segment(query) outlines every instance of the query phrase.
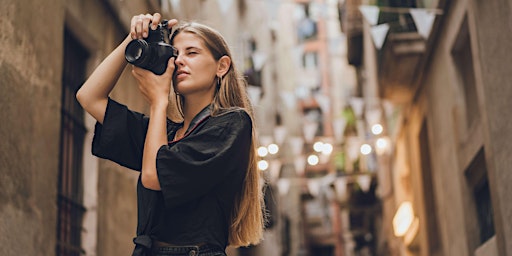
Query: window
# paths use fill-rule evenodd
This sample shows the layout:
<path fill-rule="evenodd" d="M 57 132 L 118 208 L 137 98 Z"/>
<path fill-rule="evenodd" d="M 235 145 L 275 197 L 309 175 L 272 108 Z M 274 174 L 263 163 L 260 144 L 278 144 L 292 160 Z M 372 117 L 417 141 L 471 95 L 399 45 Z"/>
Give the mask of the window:
<path fill-rule="evenodd" d="M 480 242 L 482 244 L 495 235 L 495 230 L 493 216 L 493 209 L 487 176 L 487 172 L 484 149 L 481 149 L 471 163 L 466 171 L 466 176 L 469 186 L 472 190 L 476 216 L 478 221 Z"/>
<path fill-rule="evenodd" d="M 452 50 L 452 54 L 460 84 L 463 92 L 466 112 L 466 124 L 469 128 L 479 116 L 479 107 L 476 88 L 476 80 L 474 75 L 473 62 L 470 39 L 468 30 L 467 17 L 461 26 L 459 34 Z"/>
<path fill-rule="evenodd" d="M 303 42 L 311 39 L 315 39 L 317 36 L 317 22 L 312 18 L 310 14 L 310 10 L 311 6 L 308 4 L 298 4 L 295 15 L 298 19 L 297 28 L 297 36 L 299 42 Z"/>
<path fill-rule="evenodd" d="M 423 186 L 423 191 L 426 213 L 425 215 L 426 219 L 427 234 L 429 255 L 441 255 L 441 243 L 439 233 L 435 196 L 436 196 L 433 184 L 433 176 L 431 164 L 430 148 L 426 121 L 424 121 L 421 128 L 419 136 L 421 161 L 421 171 Z"/>
<path fill-rule="evenodd" d="M 81 246 L 81 242 L 82 220 L 85 209 L 83 203 L 82 159 L 84 138 L 86 131 L 84 124 L 84 114 L 83 110 L 75 98 L 75 93 L 84 81 L 86 61 L 88 57 L 88 53 L 72 35 L 67 29 L 64 33 L 64 44 L 62 86 L 60 151 L 59 175 L 57 205 L 58 207 L 57 236 L 56 255 L 61 256 L 67 256 L 82 255 L 84 252 Z"/>
<path fill-rule="evenodd" d="M 304 105 L 306 106 L 303 106 L 304 124 L 304 128 L 305 127 L 309 124 L 317 124 L 317 127 L 315 132 L 313 138 L 317 136 L 322 136 L 324 133 L 324 128 L 323 124 L 324 120 L 320 107 L 314 105 L 310 106 Z"/>
<path fill-rule="evenodd" d="M 318 53 L 316 52 L 305 52 L 302 59 L 304 69 L 310 70 L 308 69 L 316 70 L 318 67 Z"/>
<path fill-rule="evenodd" d="M 261 73 L 262 64 L 255 63 L 255 55 L 257 51 L 257 44 L 255 38 L 250 38 L 245 44 L 246 46 L 245 51 L 247 55 L 245 62 L 245 66 L 244 75 L 249 85 L 258 87 L 262 87 L 262 71 Z"/>
<path fill-rule="evenodd" d="M 489 184 L 486 178 L 481 184 L 474 188 L 474 194 L 475 202 L 477 206 L 477 215 L 479 223 L 480 231 L 480 241 L 482 245 L 485 242 L 495 234 L 493 219 L 493 211 L 490 194 Z"/>

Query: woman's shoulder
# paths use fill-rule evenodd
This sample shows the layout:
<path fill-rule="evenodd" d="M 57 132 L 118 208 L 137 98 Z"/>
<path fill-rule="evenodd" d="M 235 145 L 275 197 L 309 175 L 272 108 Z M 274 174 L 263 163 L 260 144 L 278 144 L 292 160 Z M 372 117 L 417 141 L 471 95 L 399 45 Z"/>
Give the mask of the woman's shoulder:
<path fill-rule="evenodd" d="M 217 113 L 212 113 L 212 121 L 219 124 L 224 123 L 230 123 L 232 124 L 238 122 L 250 125 L 252 124 L 252 120 L 250 115 L 249 114 L 246 109 L 238 107 L 231 107 L 233 108 L 228 108 L 217 111 Z"/>

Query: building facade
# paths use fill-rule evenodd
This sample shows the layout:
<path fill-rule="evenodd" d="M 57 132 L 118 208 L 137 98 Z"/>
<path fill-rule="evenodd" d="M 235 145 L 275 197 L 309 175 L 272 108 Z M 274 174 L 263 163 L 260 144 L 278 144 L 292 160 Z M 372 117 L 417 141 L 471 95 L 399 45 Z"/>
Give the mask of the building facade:
<path fill-rule="evenodd" d="M 270 31 L 261 31 L 264 17 L 249 12 L 249 8 L 261 9 L 265 7 L 249 1 L 159 1 L 155 0 L 139 1 L 19 1 L 2 0 L 0 27 L 2 48 L 0 52 L 0 91 L 5 98 L 0 103 L 4 110 L 1 115 L 7 121 L 0 128 L 1 137 L 4 141 L 0 147 L 0 172 L 2 176 L 0 183 L 0 231 L 4 234 L 0 238 L 0 255 L 129 255 L 134 247 L 132 240 L 135 234 L 136 222 L 136 185 L 138 174 L 111 162 L 95 158 L 91 154 L 91 144 L 95 121 L 81 109 L 75 99 L 75 92 L 99 63 L 126 37 L 132 16 L 142 13 L 162 12 L 163 16 L 188 21 L 198 21 L 218 29 L 225 37 L 232 48 L 237 63 L 248 76 L 255 70 L 259 75 L 251 78 L 269 79 L 268 68 L 259 62 L 256 69 L 254 63 L 244 63 L 253 59 L 254 52 L 267 52 L 270 40 Z M 122 75 L 111 97 L 141 112 L 147 111 L 147 107 L 137 88 L 128 68 Z M 252 90 L 261 93 L 262 81 L 251 82 Z M 245 255 L 254 254 L 256 249 L 248 248 Z M 239 251 L 229 248 L 230 255 L 237 255 Z M 264 111 L 257 115 L 264 117 Z M 259 250 L 266 250 L 263 244 Z"/>
<path fill-rule="evenodd" d="M 510 160 L 508 156 L 511 151 L 508 132 L 511 127 L 510 106 L 510 73 L 507 68 L 511 64 L 512 56 L 506 49 L 510 38 L 510 1 L 494 1 L 485 3 L 478 1 L 347 1 L 341 6 L 345 14 L 345 28 L 350 28 L 349 45 L 354 45 L 351 62 L 366 74 L 359 77 L 366 104 L 377 95 L 387 135 L 391 138 L 392 149 L 388 154 L 379 156 L 378 194 L 383 208 L 377 219 L 381 224 L 375 250 L 378 255 L 512 255 L 510 221 L 511 207 L 508 199 L 511 194 L 508 184 L 512 177 L 509 172 Z M 411 10 L 421 10 L 433 17 L 431 32 L 423 33 Z M 360 14 L 359 5 L 374 6 L 380 11 L 377 22 L 373 24 Z M 377 47 L 374 31 L 381 24 L 389 24 L 389 30 L 381 47 Z"/>
<path fill-rule="evenodd" d="M 512 90 L 508 67 L 512 59 L 507 48 L 511 38 L 510 1 L 440 0 L 406 1 L 325 0 L 257 1 L 253 0 L 133 1 L 58 1 L 1 0 L 0 21 L 0 68 L 1 116 L 6 120 L 0 127 L 0 174 L 0 233 L 0 255 L 128 255 L 132 252 L 136 221 L 136 191 L 137 173 L 92 156 L 90 147 L 95 123 L 75 102 L 74 93 L 92 71 L 126 36 L 132 15 L 157 11 L 168 17 L 201 22 L 216 28 L 225 36 L 233 51 L 235 61 L 247 78 L 254 107 L 260 145 L 269 153 L 261 157 L 269 219 L 263 243 L 255 247 L 227 250 L 232 255 L 512 255 L 512 228 L 509 217 L 512 213 L 509 165 L 511 119 L 508 115 Z M 110 96 L 141 112 L 148 110 L 127 70 Z M 427 34 L 412 16 L 410 9 L 423 10 L 434 15 L 432 28 Z M 361 5 L 379 7 L 376 24 L 362 16 Z M 382 44 L 375 40 L 377 25 L 389 25 Z"/>

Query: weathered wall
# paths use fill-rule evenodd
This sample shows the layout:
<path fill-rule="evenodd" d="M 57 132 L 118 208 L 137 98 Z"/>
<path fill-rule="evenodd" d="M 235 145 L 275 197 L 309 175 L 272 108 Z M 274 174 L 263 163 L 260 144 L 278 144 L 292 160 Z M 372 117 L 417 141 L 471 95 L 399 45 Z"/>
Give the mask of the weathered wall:
<path fill-rule="evenodd" d="M 91 226 L 84 225 L 83 239 L 90 232 L 95 232 L 90 237 L 91 241 L 83 241 L 83 247 L 90 250 L 88 255 L 130 255 L 134 246 L 132 240 L 135 236 L 137 216 L 136 199 L 136 184 L 138 173 L 120 166 L 113 162 L 92 157 L 90 150 L 84 153 L 84 161 L 92 162 L 89 168 L 84 169 L 84 176 L 97 175 L 96 186 L 83 188 L 96 198 L 96 204 L 91 204 L 87 210 L 96 213 L 96 217 L 91 218 Z M 129 21 L 132 15 L 149 12 L 150 8 L 145 1 L 107 3 L 100 1 L 89 1 L 78 0 L 66 2 L 66 17 L 65 22 L 68 27 L 88 50 L 91 54 L 88 64 L 87 77 L 100 62 L 127 36 Z M 129 64 L 112 92 L 111 97 L 135 110 L 145 112 L 145 103 L 138 90 L 135 82 L 131 77 Z M 90 147 L 95 122 L 86 114 L 88 118 L 87 126 L 88 132 L 86 148 Z"/>
<path fill-rule="evenodd" d="M 57 173 L 58 169 L 60 113 L 60 87 L 62 59 L 62 32 L 64 13 L 61 0 L 41 1 L 22 0 L 18 1 L 2 0 L 0 11 L 0 83 L 1 107 L 0 144 L 0 234 L 0 255 L 53 255 L 55 246 Z"/>
<path fill-rule="evenodd" d="M 56 241 L 57 197 L 61 100 L 61 86 L 64 26 L 68 27 L 90 53 L 88 74 L 125 36 L 126 29 L 112 12 L 112 8 L 100 1 L 16 1 L 4 0 L 0 12 L 0 93 L 1 117 L 4 121 L 0 128 L 0 137 L 3 141 L 0 145 L 0 228 L 0 255 L 54 255 Z M 136 173 L 121 168 L 117 165 L 99 161 L 99 187 L 85 188 L 86 192 L 96 190 L 98 209 L 86 209 L 99 212 L 98 218 L 91 221 L 99 226 L 97 241 L 98 255 L 128 255 L 133 247 L 131 240 L 135 233 L 136 212 L 135 201 L 135 187 Z M 128 82 L 114 92 L 113 97 L 142 111 L 144 105 L 133 82 Z M 140 13 L 146 10 L 146 6 L 135 4 L 120 7 L 126 12 Z M 89 139 L 85 144 L 90 144 L 92 124 L 88 124 Z M 91 175 L 89 168 L 84 170 L 84 176 Z M 91 157 L 83 160 L 90 161 Z"/>
<path fill-rule="evenodd" d="M 512 94 L 510 66 L 512 55 L 508 54 L 511 37 L 510 1 L 498 1 L 483 4 L 478 1 L 452 1 L 443 16 L 443 21 L 434 49 L 416 100 L 406 115 L 407 123 L 403 126 L 410 139 L 409 144 L 411 152 L 415 152 L 419 146 L 417 143 L 419 131 L 418 127 L 424 119 L 427 122 L 430 148 L 433 183 L 437 212 L 425 208 L 422 193 L 429 192 L 418 190 L 414 192 L 420 219 L 422 214 L 437 214 L 441 241 L 444 255 L 472 255 L 481 247 L 478 235 L 478 220 L 474 208 L 473 189 L 468 182 L 466 170 L 481 148 L 485 149 L 488 175 L 494 212 L 494 220 L 496 231 L 496 245 L 493 239 L 489 240 L 492 244 L 487 252 L 495 252 L 497 243 L 498 255 L 508 255 L 512 250 L 512 246 L 506 242 L 512 235 L 511 222 L 512 208 L 508 199 L 512 192 L 509 184 L 512 178 L 509 171 L 511 146 L 509 132 L 512 127 L 512 120 L 508 114 L 512 108 L 510 98 Z M 463 74 L 467 76 L 475 75 L 478 101 L 466 102 L 453 53 L 466 28 L 472 49 L 474 74 Z M 476 104 L 480 114 L 476 114 L 476 121 L 470 124 L 466 123 L 465 113 L 470 110 L 467 104 Z M 419 171 L 421 166 L 420 159 L 413 155 L 408 158 L 413 171 Z M 425 255 L 427 248 L 426 238 L 420 236 L 422 248 L 419 255 Z M 421 184 L 421 179 L 414 177 L 417 173 L 412 173 L 414 187 Z M 425 235 L 421 229 L 425 227 L 420 226 L 420 235 Z"/>
<path fill-rule="evenodd" d="M 125 38 L 131 16 L 142 13 L 153 13 L 157 1 L 75 0 L 62 1 L 2 0 L 0 11 L 0 88 L 0 118 L 4 120 L 0 127 L 0 220 L 0 244 L 0 255 L 54 255 L 56 242 L 57 202 L 61 108 L 61 86 L 64 28 L 68 28 L 71 32 L 89 52 L 86 75 L 90 75 L 96 66 Z M 90 146 L 95 121 L 86 114 L 86 129 L 84 160 L 84 204 L 86 208 L 82 238 L 86 255 L 129 255 L 133 248 L 132 239 L 135 235 L 136 219 L 136 182 L 138 174 L 109 161 L 99 160 L 91 155 Z M 243 26 L 265 26 L 257 16 L 249 16 L 245 21 L 237 14 L 240 1 L 236 1 L 226 15 L 221 13 L 217 1 L 182 1 L 182 10 L 169 10 L 168 19 L 171 13 L 176 13 L 175 17 L 186 20 L 198 20 L 217 28 L 226 38 L 231 47 L 236 59 L 243 59 L 239 48 Z M 128 67 L 110 96 L 137 111 L 145 112 L 147 106 L 139 92 Z M 270 36 L 250 30 L 264 42 Z M 229 249 L 231 255 L 237 255 L 235 250 Z"/>
<path fill-rule="evenodd" d="M 473 1 L 469 2 L 472 13 L 470 20 L 475 27 L 476 31 L 475 35 L 477 44 L 473 46 L 477 49 L 481 70 L 481 87 L 483 108 L 485 112 L 483 123 L 486 128 L 486 153 L 489 152 L 489 180 L 493 206 L 495 214 L 494 218 L 500 255 L 512 255 L 512 244 L 509 240 L 512 236 L 512 206 L 510 199 L 512 192 L 512 175 L 510 168 L 512 161 L 510 154 L 512 150 L 512 133 L 512 120 L 510 113 L 512 106 L 512 73 L 510 69 L 512 58 L 510 43 L 512 39 L 512 19 L 511 12 L 512 2 L 508 0 L 503 0 L 487 2 Z"/>
<path fill-rule="evenodd" d="M 439 224 L 444 252 L 445 255 L 469 255 L 466 238 L 464 200 L 461 187 L 463 182 L 462 167 L 458 165 L 457 156 L 458 149 L 457 144 L 457 135 L 454 130 L 456 126 L 453 113 L 458 101 L 464 96 L 457 93 L 456 87 L 457 81 L 450 53 L 452 46 L 453 39 L 456 35 L 463 15 L 462 8 L 453 7 L 458 13 L 446 13 L 443 24 L 452 24 L 441 31 L 437 47 L 437 51 L 433 52 L 432 61 L 424 83 L 425 95 L 428 99 L 428 107 L 427 119 L 431 149 L 431 162 L 434 186 L 437 196 L 436 201 L 439 209 L 446 209 L 439 212 Z"/>

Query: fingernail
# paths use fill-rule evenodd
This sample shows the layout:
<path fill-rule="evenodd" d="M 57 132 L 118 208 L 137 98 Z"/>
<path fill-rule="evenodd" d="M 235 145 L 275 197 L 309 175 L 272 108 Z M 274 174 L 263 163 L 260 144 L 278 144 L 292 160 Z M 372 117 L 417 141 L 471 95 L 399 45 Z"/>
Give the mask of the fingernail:
<path fill-rule="evenodd" d="M 147 32 L 144 32 L 143 35 L 143 37 L 147 37 Z"/>

